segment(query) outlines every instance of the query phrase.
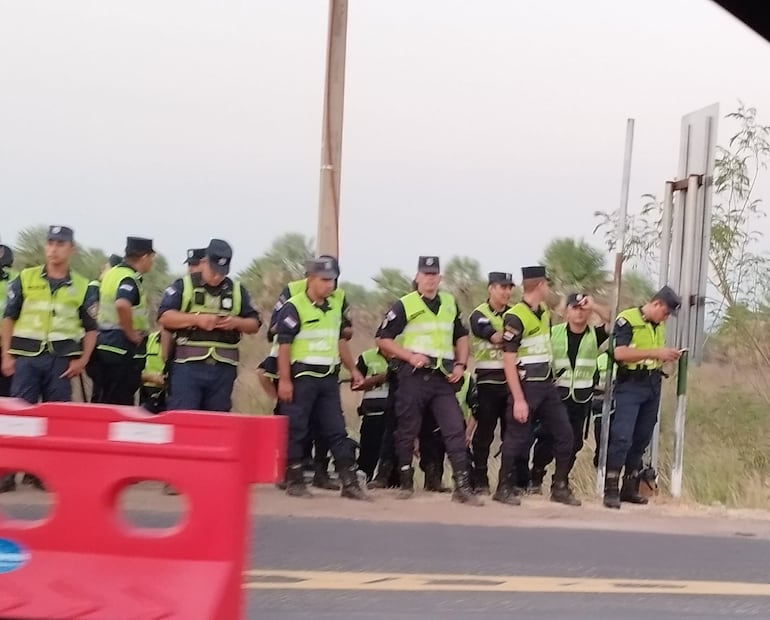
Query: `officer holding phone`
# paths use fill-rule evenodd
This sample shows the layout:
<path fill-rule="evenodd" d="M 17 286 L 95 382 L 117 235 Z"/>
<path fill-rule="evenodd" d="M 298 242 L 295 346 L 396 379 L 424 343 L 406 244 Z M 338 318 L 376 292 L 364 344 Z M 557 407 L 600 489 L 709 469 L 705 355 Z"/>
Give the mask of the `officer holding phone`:
<path fill-rule="evenodd" d="M 200 261 L 200 271 L 177 280 L 166 289 L 158 311 L 158 323 L 174 335 L 174 353 L 169 365 L 171 390 L 167 400 L 168 410 L 230 411 L 231 406 L 231 393 L 236 377 L 239 358 L 238 347 L 241 335 L 257 333 L 261 324 L 259 314 L 252 304 L 248 293 L 241 283 L 228 278 L 233 251 L 228 243 L 219 239 L 211 239 L 204 260 Z"/>

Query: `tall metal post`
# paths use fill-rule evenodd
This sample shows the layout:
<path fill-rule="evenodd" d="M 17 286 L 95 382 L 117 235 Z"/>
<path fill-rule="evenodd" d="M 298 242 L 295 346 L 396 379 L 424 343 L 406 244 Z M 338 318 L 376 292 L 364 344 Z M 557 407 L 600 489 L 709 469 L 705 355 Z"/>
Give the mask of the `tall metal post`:
<path fill-rule="evenodd" d="M 626 225 L 633 145 L 634 129 L 634 119 L 628 119 L 627 124 L 621 194 L 616 234 L 616 251 L 614 267 L 614 276 L 615 286 L 613 312 L 613 326 L 615 318 L 620 311 L 622 272 L 626 234 Z M 609 439 L 610 423 L 609 419 L 613 397 L 613 366 L 610 358 L 606 375 L 601 424 L 601 432 L 596 484 L 596 493 L 602 495 L 606 474 L 607 454 Z"/>
<path fill-rule="evenodd" d="M 344 94 L 348 0 L 329 0 L 329 12 L 324 100 L 322 127 L 322 137 L 317 246 L 317 253 L 338 256 L 339 250 L 340 191 Z"/>

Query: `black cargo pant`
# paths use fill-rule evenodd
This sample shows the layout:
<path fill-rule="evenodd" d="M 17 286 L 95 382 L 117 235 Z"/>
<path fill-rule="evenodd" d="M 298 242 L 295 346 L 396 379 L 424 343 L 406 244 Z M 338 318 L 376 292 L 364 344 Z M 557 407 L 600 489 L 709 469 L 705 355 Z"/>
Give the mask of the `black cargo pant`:
<path fill-rule="evenodd" d="M 499 419 L 500 425 L 500 434 L 501 438 L 505 436 L 506 423 L 511 414 L 511 410 L 509 402 L 509 391 L 506 383 L 477 383 L 477 390 L 478 397 L 477 424 L 473 437 L 472 444 L 474 467 L 476 471 L 487 473 L 490 447 L 494 437 L 495 429 Z"/>
<path fill-rule="evenodd" d="M 405 364 L 398 371 L 398 390 L 396 394 L 396 427 L 395 436 L 396 452 L 399 468 L 411 465 L 415 440 L 418 436 L 423 422 L 423 416 L 428 412 L 432 413 L 440 429 L 445 448 L 455 474 L 469 471 L 469 459 L 465 448 L 463 419 L 453 385 L 448 382 L 446 376 L 436 371 L 415 369 Z"/>
<path fill-rule="evenodd" d="M 586 420 L 590 412 L 591 401 L 584 403 L 578 403 L 570 398 L 562 401 L 566 409 L 573 434 L 573 444 L 572 457 L 570 461 L 569 472 L 573 468 L 577 455 L 583 447 L 583 436 Z M 554 459 L 554 439 L 543 426 L 536 440 L 533 451 L 532 464 L 533 470 L 543 471 Z"/>
<path fill-rule="evenodd" d="M 418 436 L 419 438 L 420 468 L 424 473 L 431 464 L 436 464 L 442 473 L 446 451 L 439 425 L 431 411 L 427 411 L 423 416 L 422 422 Z"/>
<path fill-rule="evenodd" d="M 360 448 L 358 458 L 358 467 L 367 474 L 368 480 L 373 477 L 380 455 L 380 451 L 386 427 L 386 420 L 384 411 L 383 412 L 373 413 L 362 414 L 361 420 L 359 444 Z"/>
<path fill-rule="evenodd" d="M 548 381 L 523 381 L 522 387 L 529 409 L 529 415 L 526 423 L 520 423 L 511 417 L 507 424 L 502 446 L 503 466 L 503 477 L 511 484 L 525 488 L 529 481 L 528 463 L 534 425 L 538 421 L 553 440 L 553 452 L 556 462 L 553 480 L 567 482 L 573 455 L 573 432 L 566 410 L 554 382 Z M 508 407 L 512 408 L 512 398 Z"/>

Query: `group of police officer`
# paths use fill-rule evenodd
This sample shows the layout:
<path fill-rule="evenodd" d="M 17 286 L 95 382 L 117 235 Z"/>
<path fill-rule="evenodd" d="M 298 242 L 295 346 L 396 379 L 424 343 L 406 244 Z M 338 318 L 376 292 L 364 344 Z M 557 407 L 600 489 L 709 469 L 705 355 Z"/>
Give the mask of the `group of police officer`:
<path fill-rule="evenodd" d="M 512 273 L 490 272 L 487 300 L 470 315 L 470 333 L 451 294 L 441 290 L 439 257 L 420 256 L 412 291 L 393 303 L 375 334 L 376 346 L 355 359 L 348 348 L 353 329 L 336 259 L 325 255 L 308 262 L 305 278 L 289 283 L 273 309 L 268 331 L 273 347 L 260 368 L 264 388 L 277 399 L 275 413 L 289 417 L 288 462 L 283 487 L 290 496 L 309 497 L 303 469 L 312 460 L 314 486 L 340 490 L 343 497 L 368 500 L 359 471 L 373 488 L 399 486 L 398 498 L 407 499 L 414 494 L 414 456 L 419 451 L 427 491 L 447 492 L 442 482 L 445 454 L 453 470 L 455 501 L 481 506 L 480 495 L 490 493 L 487 471 L 490 448 L 498 422 L 502 439 L 502 464 L 494 500 L 516 506 L 524 493 L 541 493 L 547 466 L 555 460 L 550 499 L 569 505 L 581 505 L 569 486 L 569 475 L 580 447 L 602 360 L 600 350 L 609 340 L 609 311 L 579 292 L 567 297 L 566 322 L 553 326 L 546 304 L 550 283 L 542 265 L 522 268 L 522 301 L 511 307 Z M 75 248 L 73 230 L 62 225 L 48 228 L 44 264 L 14 273 L 12 249 L 0 245 L 0 299 L 3 303 L 1 393 L 34 402 L 72 400 L 71 380 L 86 371 L 93 383 L 91 402 L 134 405 L 138 393 L 146 409 L 230 411 L 241 336 L 259 331 L 261 319 L 242 283 L 228 277 L 233 249 L 224 240 L 212 239 L 207 247 L 188 250 L 188 273 L 165 289 L 157 314 L 158 330 L 152 331 L 143 277 L 152 267 L 155 254 L 152 239 L 128 236 L 123 256 L 111 255 L 98 281 L 90 282 L 69 267 Z M 621 312 L 612 331 L 612 355 L 618 365 L 604 504 L 617 509 L 622 501 L 644 503 L 638 491 L 641 462 L 657 419 L 663 363 L 677 359 L 679 351 L 664 347 L 664 321 L 679 308 L 680 299 L 666 286 L 643 306 Z M 339 372 L 342 365 L 349 371 L 351 389 L 362 392 L 360 445 L 348 437 L 341 405 Z M 0 481 L 0 492 L 14 490 L 17 476 L 9 472 Z M 329 451 L 334 460 L 340 483 L 329 477 Z M 27 472 L 25 481 L 42 488 L 40 480 Z M 468 370 L 471 353 L 475 364 L 475 379 Z M 601 325 L 589 324 L 591 314 L 599 318 Z"/>

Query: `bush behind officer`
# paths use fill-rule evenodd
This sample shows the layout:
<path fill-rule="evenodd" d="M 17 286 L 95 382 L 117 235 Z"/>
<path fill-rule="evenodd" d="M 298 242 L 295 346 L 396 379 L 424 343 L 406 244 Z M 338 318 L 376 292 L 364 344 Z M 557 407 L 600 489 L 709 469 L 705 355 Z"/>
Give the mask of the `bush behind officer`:
<path fill-rule="evenodd" d="M 646 505 L 647 499 L 639 494 L 639 472 L 641 468 L 643 455 L 651 440 L 656 423 L 660 400 L 663 363 L 677 360 L 680 356 L 679 350 L 665 347 L 665 321 L 672 315 L 676 315 L 682 301 L 671 287 L 664 286 L 652 299 L 641 307 L 629 308 L 618 314 L 613 331 L 613 356 L 618 365 L 615 392 L 615 410 L 610 428 L 604 495 L 604 505 L 609 508 L 620 508 L 621 501 Z M 624 469 L 623 488 L 618 490 L 620 469 Z"/>
<path fill-rule="evenodd" d="M 478 506 L 483 504 L 473 493 L 470 477 L 470 463 L 466 449 L 464 420 L 456 398 L 454 385 L 462 379 L 467 366 L 469 352 L 468 331 L 462 323 L 456 301 L 452 295 L 439 291 L 440 277 L 439 258 L 434 256 L 421 256 L 418 261 L 417 290 L 407 294 L 392 305 L 376 334 L 377 345 L 385 356 L 400 359 L 396 397 L 396 426 L 395 437 L 401 487 L 398 497 L 404 499 L 411 497 L 414 491 L 412 460 L 414 443 L 418 435 L 426 412 L 431 412 L 438 424 L 453 470 L 455 485 L 453 500 Z"/>
<path fill-rule="evenodd" d="M 167 398 L 168 408 L 174 410 L 230 411 L 232 391 L 237 375 L 240 335 L 256 333 L 261 325 L 258 312 L 252 305 L 250 297 L 243 284 L 228 277 L 233 250 L 227 242 L 220 239 L 212 239 L 207 247 L 205 260 L 200 260 L 200 270 L 175 281 L 164 293 L 158 312 L 158 321 L 163 328 L 174 334 L 173 356 L 170 361 L 170 392 Z"/>

